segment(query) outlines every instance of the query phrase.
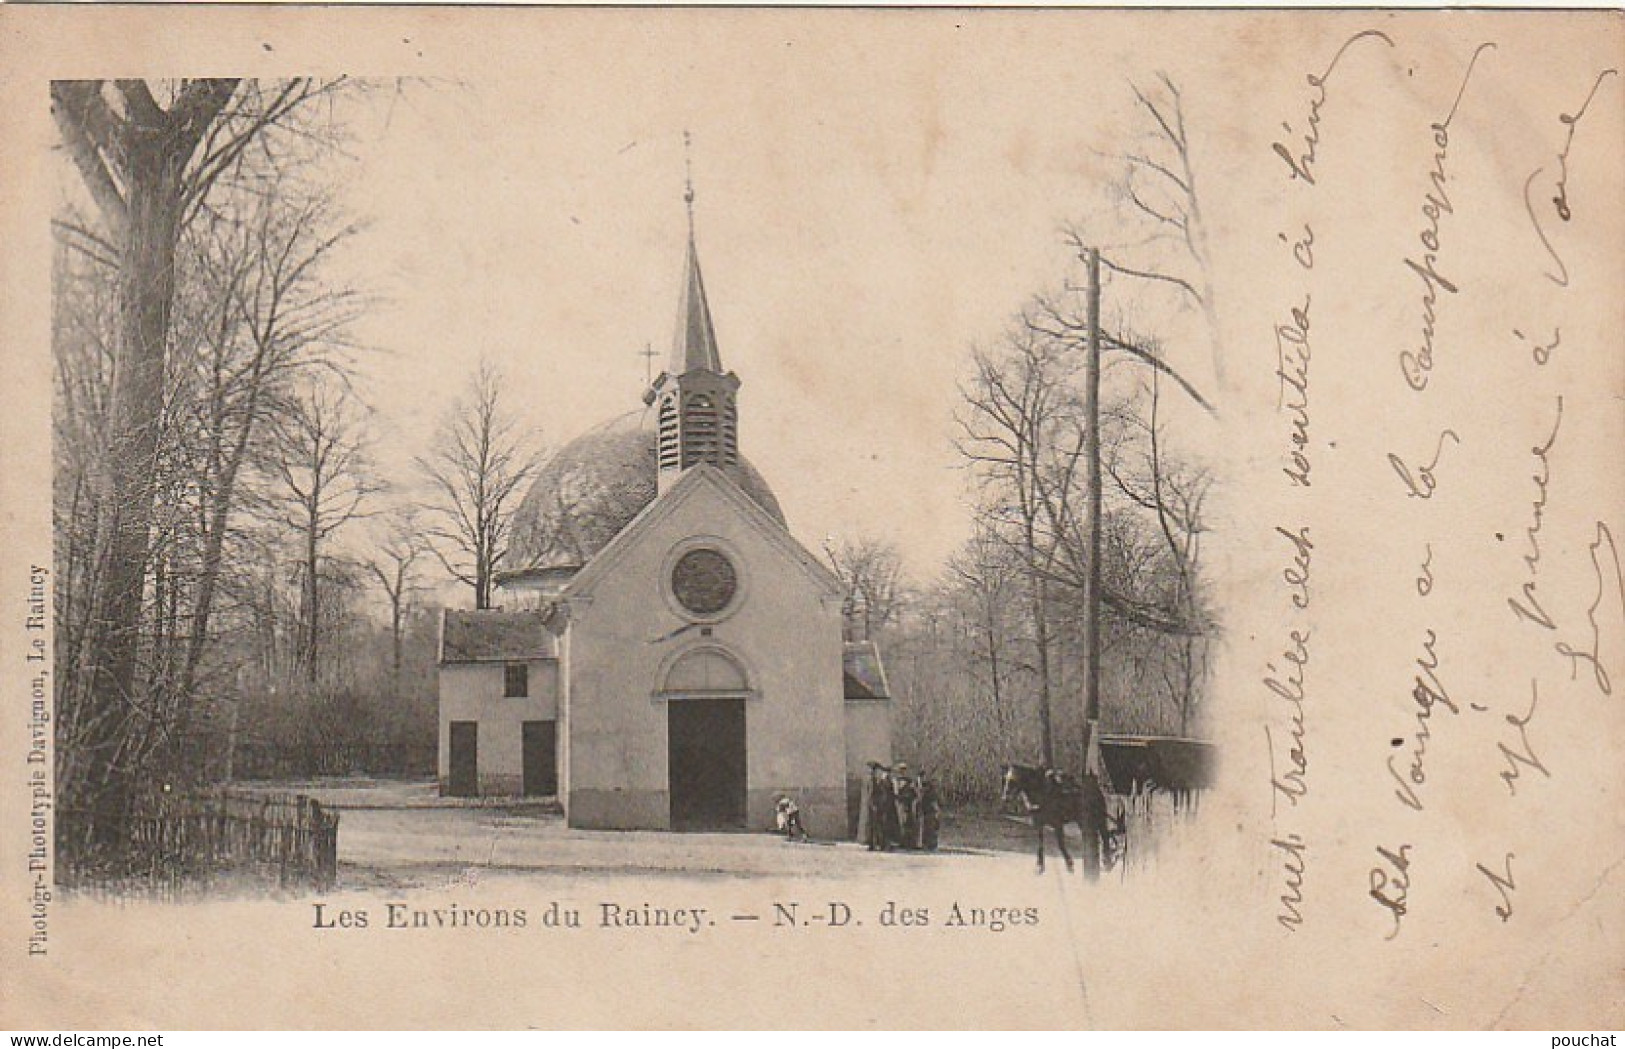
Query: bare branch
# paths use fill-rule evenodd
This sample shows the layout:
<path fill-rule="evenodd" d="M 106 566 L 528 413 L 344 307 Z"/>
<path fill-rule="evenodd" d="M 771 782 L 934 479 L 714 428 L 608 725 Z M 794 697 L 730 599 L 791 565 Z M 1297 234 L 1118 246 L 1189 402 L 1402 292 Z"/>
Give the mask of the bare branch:
<path fill-rule="evenodd" d="M 111 153 L 123 147 L 115 118 L 100 95 L 100 81 L 56 81 L 51 84 L 52 112 L 69 153 L 116 238 L 122 240 L 126 233 L 128 210 L 122 191 L 104 157 L 103 150 Z"/>

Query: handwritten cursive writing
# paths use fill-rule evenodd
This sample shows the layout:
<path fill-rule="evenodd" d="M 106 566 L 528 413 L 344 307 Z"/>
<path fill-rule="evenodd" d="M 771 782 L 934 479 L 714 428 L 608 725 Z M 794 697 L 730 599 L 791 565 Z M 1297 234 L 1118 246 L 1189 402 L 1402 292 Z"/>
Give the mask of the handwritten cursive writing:
<path fill-rule="evenodd" d="M 1276 532 L 1292 544 L 1293 550 L 1292 562 L 1282 571 L 1282 577 L 1290 589 L 1290 601 L 1295 608 L 1305 610 L 1309 607 L 1310 601 L 1309 583 L 1314 545 L 1309 536 L 1309 526 L 1304 526 L 1294 531 L 1277 525 Z"/>
<path fill-rule="evenodd" d="M 1533 183 L 1544 173 L 1544 168 L 1538 168 L 1529 175 L 1524 184 L 1523 196 L 1526 212 L 1537 236 L 1551 261 L 1557 266 L 1558 272 L 1554 274 L 1548 270 L 1544 274 L 1548 280 L 1560 287 L 1567 287 L 1569 283 L 1569 274 L 1565 262 L 1552 243 L 1537 212 L 1532 196 Z"/>
<path fill-rule="evenodd" d="M 1617 70 L 1610 68 L 1598 74 L 1585 100 L 1574 114 L 1562 113 L 1558 120 L 1568 128 L 1564 145 L 1558 156 L 1560 173 L 1556 183 L 1556 196 L 1551 200 L 1558 215 L 1565 222 L 1571 221 L 1572 213 L 1567 197 L 1568 159 L 1578 125 L 1607 77 L 1617 75 Z"/>
<path fill-rule="evenodd" d="M 1264 686 L 1289 705 L 1291 746 L 1287 749 L 1288 769 L 1277 777 L 1273 738 L 1269 726 L 1265 725 L 1266 738 L 1270 749 L 1271 785 L 1277 796 L 1285 796 L 1294 807 L 1299 799 L 1309 791 L 1306 776 L 1308 767 L 1304 705 L 1304 667 L 1309 661 L 1308 633 L 1292 630 L 1289 635 L 1291 645 L 1283 651 L 1283 660 L 1292 667 L 1283 675 L 1272 662 L 1266 665 L 1270 673 L 1264 680 Z"/>
<path fill-rule="evenodd" d="M 1293 257 L 1300 267 L 1306 270 L 1312 270 L 1314 266 L 1314 248 L 1315 236 L 1313 230 L 1308 223 L 1303 223 L 1303 237 L 1289 241 L 1285 232 L 1277 234 L 1279 240 L 1290 245 Z"/>
<path fill-rule="evenodd" d="M 1550 779 L 1551 773 L 1536 755 L 1528 736 L 1528 725 L 1534 718 L 1538 701 L 1538 680 L 1532 680 L 1530 705 L 1526 714 L 1521 718 L 1511 714 L 1505 715 L 1505 722 L 1515 730 L 1517 735 L 1516 749 L 1503 742 L 1496 744 L 1507 766 L 1498 774 L 1511 795 L 1515 795 L 1522 768 L 1532 768 Z"/>
<path fill-rule="evenodd" d="M 1598 74 L 1583 104 L 1575 113 L 1561 113 L 1557 119 L 1567 128 L 1564 145 L 1557 157 L 1559 172 L 1555 187 L 1555 194 L 1550 200 L 1559 218 L 1566 223 L 1572 218 L 1572 210 L 1567 193 L 1569 156 L 1577 128 L 1605 79 L 1618 73 L 1613 69 L 1607 69 Z M 1530 173 L 1524 184 L 1523 200 L 1531 225 L 1557 272 L 1544 271 L 1544 276 L 1555 285 L 1566 288 L 1569 283 L 1569 273 L 1565 262 L 1554 246 L 1542 219 L 1543 209 L 1538 209 L 1533 194 L 1533 185 L 1547 170 L 1543 165 Z"/>
<path fill-rule="evenodd" d="M 1594 682 L 1603 696 L 1611 696 L 1611 679 L 1601 657 L 1601 630 L 1597 616 L 1605 597 L 1611 592 L 1618 600 L 1621 611 L 1625 613 L 1625 572 L 1622 568 L 1618 549 L 1611 531 L 1605 523 L 1598 521 L 1595 526 L 1595 538 L 1588 548 L 1597 588 L 1596 595 L 1587 611 L 1587 620 L 1591 630 L 1591 648 L 1578 650 L 1562 640 L 1556 644 L 1557 651 L 1570 660 L 1571 680 L 1577 677 L 1579 667 L 1583 665 L 1591 670 Z"/>
<path fill-rule="evenodd" d="M 1435 473 L 1447 438 L 1459 446 L 1460 438 L 1452 429 L 1445 429 L 1440 434 L 1432 460 L 1412 471 L 1397 454 L 1389 453 L 1387 457 L 1389 463 L 1407 489 L 1407 498 L 1431 499 L 1437 485 Z"/>
<path fill-rule="evenodd" d="M 1311 354 L 1309 338 L 1310 322 L 1309 314 L 1311 299 L 1306 294 L 1302 306 L 1290 308 L 1290 321 L 1276 325 L 1277 377 L 1279 381 L 1277 410 L 1286 410 L 1290 415 L 1288 463 L 1282 470 L 1295 486 L 1310 487 L 1309 431 L 1310 427 L 1309 402 L 1309 373 Z M 1286 394 L 1290 386 L 1292 395 Z"/>
<path fill-rule="evenodd" d="M 1379 845 L 1376 850 L 1384 865 L 1371 868 L 1368 877 L 1368 896 L 1390 912 L 1393 926 L 1384 939 L 1389 940 L 1396 938 L 1401 930 L 1402 920 L 1406 916 L 1408 892 L 1411 882 L 1409 871 L 1411 845 L 1402 843 L 1396 851 Z"/>
<path fill-rule="evenodd" d="M 1311 73 L 1305 75 L 1305 82 L 1313 90 L 1307 117 L 1307 132 L 1299 133 L 1286 121 L 1281 125 L 1289 135 L 1301 138 L 1301 146 L 1295 143 L 1291 148 L 1279 141 L 1272 143 L 1272 150 L 1287 166 L 1289 180 L 1301 180 L 1310 185 L 1315 185 L 1314 169 L 1320 137 L 1321 110 L 1328 98 L 1328 82 L 1346 52 L 1356 43 L 1363 40 L 1379 40 L 1392 48 L 1395 42 L 1380 30 L 1364 30 L 1354 35 L 1343 43 L 1324 70 L 1318 75 Z"/>
<path fill-rule="evenodd" d="M 1558 348 L 1561 342 L 1561 331 L 1558 327 L 1554 332 L 1550 343 L 1546 345 L 1531 343 L 1531 357 L 1537 365 L 1545 366 L 1550 360 L 1552 351 Z M 1513 334 L 1526 343 L 1530 343 L 1529 337 L 1517 329 L 1513 329 Z"/>
<path fill-rule="evenodd" d="M 1303 922 L 1302 905 L 1304 901 L 1303 885 L 1306 868 L 1304 860 L 1307 844 L 1301 836 L 1294 832 L 1281 837 L 1272 838 L 1270 845 L 1283 853 L 1282 865 L 1286 889 L 1279 898 L 1281 906 L 1276 915 L 1277 922 L 1289 932 L 1294 932 Z"/>
<path fill-rule="evenodd" d="M 1494 872 L 1480 863 L 1475 866 L 1478 872 L 1483 875 L 1498 892 L 1501 902 L 1495 906 L 1495 912 L 1502 922 L 1508 921 L 1513 913 L 1512 894 L 1516 889 L 1511 868 L 1511 861 L 1515 858 L 1515 854 L 1508 852 L 1505 856 L 1502 873 Z"/>
<path fill-rule="evenodd" d="M 1403 773 L 1396 767 L 1394 755 L 1388 756 L 1387 765 L 1391 778 L 1398 784 L 1395 795 L 1400 802 L 1413 810 L 1420 811 L 1424 808 L 1419 789 L 1427 782 L 1425 760 L 1432 735 L 1431 724 L 1435 706 L 1441 705 L 1452 714 L 1460 713 L 1438 678 L 1439 659 L 1435 650 L 1437 633 L 1427 628 L 1422 655 L 1414 661 L 1420 672 L 1413 679 L 1412 700 L 1416 708 L 1413 714 L 1415 725 L 1408 769 Z"/>
<path fill-rule="evenodd" d="M 1532 447 L 1531 452 L 1538 464 L 1536 472 L 1530 475 L 1537 489 L 1537 495 L 1531 503 L 1531 523 L 1524 528 L 1528 550 L 1522 557 L 1529 578 L 1521 584 L 1520 596 L 1508 597 L 1508 606 L 1517 617 L 1549 630 L 1556 630 L 1556 624 L 1539 599 L 1537 575 L 1541 564 L 1540 536 L 1551 477 L 1550 453 L 1560 430 L 1563 412 L 1563 399 L 1560 394 L 1556 399 L 1556 416 L 1550 433 L 1544 444 Z"/>
<path fill-rule="evenodd" d="M 1454 205 L 1445 184 L 1450 181 L 1446 165 L 1450 147 L 1450 127 L 1458 111 L 1479 58 L 1485 51 L 1496 47 L 1491 43 L 1482 43 L 1475 51 L 1468 65 L 1449 113 L 1441 120 L 1430 125 L 1435 148 L 1432 167 L 1427 176 L 1430 187 L 1424 195 L 1421 211 L 1426 222 L 1417 235 L 1422 248 L 1420 261 L 1408 256 L 1402 263 L 1423 281 L 1422 322 L 1418 346 L 1415 350 L 1403 350 L 1399 356 L 1401 372 L 1408 386 L 1418 393 L 1426 388 L 1433 368 L 1438 295 L 1440 291 L 1452 295 L 1458 292 L 1457 284 L 1442 275 L 1437 267 L 1442 248 L 1442 217 L 1454 215 Z"/>

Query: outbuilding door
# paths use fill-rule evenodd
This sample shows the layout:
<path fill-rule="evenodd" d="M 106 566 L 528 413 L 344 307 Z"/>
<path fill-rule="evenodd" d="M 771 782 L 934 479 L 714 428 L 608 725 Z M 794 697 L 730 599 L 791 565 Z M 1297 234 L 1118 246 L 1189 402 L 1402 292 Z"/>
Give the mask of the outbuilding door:
<path fill-rule="evenodd" d="M 477 757 L 478 723 L 473 721 L 451 721 L 450 726 L 450 761 L 448 791 L 451 796 L 470 797 L 478 794 L 478 761 Z"/>
<path fill-rule="evenodd" d="M 669 779 L 672 829 L 677 830 L 729 830 L 746 828 L 746 719 L 744 698 L 691 698 L 668 702 Z"/>
<path fill-rule="evenodd" d="M 556 731 L 556 722 L 551 720 L 537 720 L 522 722 L 522 751 L 523 793 L 527 796 L 551 796 L 557 794 Z"/>

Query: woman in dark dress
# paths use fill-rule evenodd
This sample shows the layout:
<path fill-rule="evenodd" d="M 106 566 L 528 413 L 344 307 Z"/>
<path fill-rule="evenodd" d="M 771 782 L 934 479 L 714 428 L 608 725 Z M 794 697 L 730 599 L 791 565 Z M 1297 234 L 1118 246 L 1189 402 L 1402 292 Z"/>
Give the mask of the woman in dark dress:
<path fill-rule="evenodd" d="M 940 808 L 935 787 L 926 770 L 922 769 L 919 775 L 918 788 L 918 806 L 920 814 L 921 834 L 921 848 L 932 852 L 938 848 L 940 831 Z"/>
<path fill-rule="evenodd" d="M 918 798 L 917 783 L 905 764 L 899 763 L 893 784 L 896 800 L 896 809 L 898 821 L 898 842 L 904 849 L 916 849 L 920 848 Z"/>
<path fill-rule="evenodd" d="M 876 810 L 874 818 L 876 836 L 880 849 L 893 849 L 901 840 L 901 836 L 896 797 L 890 770 L 877 766 L 875 773 L 874 801 Z"/>
<path fill-rule="evenodd" d="M 876 849 L 877 824 L 874 795 L 875 791 L 875 763 L 871 762 L 861 781 L 856 836 L 856 840 L 871 851 Z"/>

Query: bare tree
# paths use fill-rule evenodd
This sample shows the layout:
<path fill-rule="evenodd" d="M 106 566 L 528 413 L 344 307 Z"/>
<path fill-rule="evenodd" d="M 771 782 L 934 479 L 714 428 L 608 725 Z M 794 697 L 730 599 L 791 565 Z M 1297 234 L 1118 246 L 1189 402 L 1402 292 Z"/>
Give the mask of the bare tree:
<path fill-rule="evenodd" d="M 1103 465 L 1122 495 L 1133 505 L 1153 514 L 1163 543 L 1163 555 L 1171 569 L 1172 593 L 1167 602 L 1182 622 L 1202 626 L 1181 635 L 1173 668 L 1163 672 L 1169 695 L 1176 705 L 1181 734 L 1189 733 L 1205 658 L 1208 615 L 1203 599 L 1199 569 L 1201 537 L 1206 530 L 1202 512 L 1212 478 L 1206 468 L 1187 464 L 1168 456 L 1163 448 L 1166 439 L 1160 415 L 1161 393 L 1158 373 L 1152 372 L 1148 384 L 1149 412 L 1143 421 L 1135 416 L 1128 421 L 1144 430 L 1144 440 L 1133 444 L 1143 450 L 1136 465 L 1124 461 L 1125 457 L 1113 456 Z"/>
<path fill-rule="evenodd" d="M 1083 348 L 1070 314 L 1061 313 L 1054 299 L 1039 299 L 1024 313 L 996 351 L 974 353 L 975 377 L 962 393 L 960 450 L 982 480 L 980 516 L 987 537 L 1004 544 L 1021 566 L 1029 608 L 1023 622 L 1031 631 L 1031 658 L 1045 763 L 1052 763 L 1057 732 L 1052 702 L 1065 668 L 1058 649 L 1085 627 L 1080 607 L 1093 556 L 1087 537 L 1087 409 L 1076 388 Z M 1124 486 L 1117 499 L 1104 503 L 1100 575 L 1107 644 L 1125 645 L 1116 657 L 1164 669 L 1177 649 L 1188 672 L 1165 679 L 1184 726 L 1195 700 L 1207 621 L 1199 603 L 1196 558 L 1205 473 L 1170 465 L 1159 406 L 1166 368 L 1150 367 L 1149 381 L 1111 399 L 1101 413 L 1102 459 L 1106 472 Z M 1163 361 L 1153 340 L 1135 336 L 1129 362 Z M 1142 402 L 1149 392 L 1151 421 L 1144 420 Z M 1001 664 L 1020 665 L 1009 653 L 1002 653 Z M 1006 638 L 1018 636 L 1007 623 Z"/>
<path fill-rule="evenodd" d="M 861 620 L 863 640 L 872 639 L 875 630 L 884 628 L 897 618 L 901 597 L 902 559 L 895 545 L 872 537 L 862 537 L 835 542 L 832 537 L 825 542 L 824 553 L 832 569 L 844 584 L 847 594 L 846 602 L 852 616 Z"/>
<path fill-rule="evenodd" d="M 495 576 L 507 553 L 514 503 L 540 464 L 541 456 L 532 439 L 503 405 L 501 372 L 483 360 L 465 393 L 444 416 L 428 454 L 415 460 L 419 470 L 429 483 L 434 497 L 428 509 L 433 522 L 427 530 L 435 555 L 454 578 L 474 588 L 476 609 L 491 608 Z"/>
<path fill-rule="evenodd" d="M 53 314 L 52 337 L 55 374 L 53 426 L 54 532 L 56 539 L 57 632 L 56 646 L 59 680 L 70 680 L 69 669 L 83 662 L 77 655 L 87 634 L 90 592 L 94 589 L 95 565 L 96 498 L 94 481 L 107 429 L 107 398 L 113 367 L 115 307 L 111 264 L 79 250 L 59 236 L 53 259 Z M 73 711 L 65 696 L 58 708 L 58 726 Z"/>
<path fill-rule="evenodd" d="M 335 353 L 347 344 L 345 333 L 359 311 L 360 295 L 353 289 L 327 281 L 323 263 L 356 228 L 338 216 L 325 196 L 272 180 L 230 217 L 203 216 L 188 237 L 197 244 L 193 257 L 205 316 L 195 319 L 196 348 L 181 360 L 190 369 L 191 395 L 180 400 L 189 410 L 198 448 L 190 465 L 201 498 L 201 560 L 180 692 L 189 695 L 205 648 L 231 515 L 237 506 L 239 479 L 251 447 L 289 406 L 290 389 L 300 376 L 340 369 Z"/>
<path fill-rule="evenodd" d="M 1138 119 L 1127 135 L 1128 149 L 1108 155 L 1121 165 L 1121 176 L 1109 185 L 1110 207 L 1093 219 L 1071 225 L 1065 232 L 1066 240 L 1080 255 L 1090 247 L 1102 248 L 1101 266 L 1114 275 L 1169 294 L 1175 310 L 1194 308 L 1204 317 L 1212 373 L 1222 389 L 1225 382 L 1219 324 L 1211 272 L 1211 255 L 1187 126 L 1184 95 L 1167 73 L 1158 72 L 1150 83 L 1130 83 Z"/>
<path fill-rule="evenodd" d="M 364 410 L 341 383 L 321 380 L 309 383 L 285 413 L 274 421 L 271 444 L 264 454 L 262 468 L 275 482 L 264 508 L 268 518 L 298 537 L 300 549 L 298 563 L 301 586 L 299 663 L 311 685 L 318 681 L 320 645 L 323 622 L 321 602 L 326 543 L 340 527 L 367 515 L 366 504 L 382 487 L 372 478 L 366 443 Z"/>
<path fill-rule="evenodd" d="M 904 617 L 895 645 L 906 654 L 896 672 L 904 745 L 943 764 L 943 782 L 968 793 L 986 793 L 985 764 L 1009 757 L 1004 748 L 1037 742 L 1052 765 L 1056 739 L 1084 733 L 1091 710 L 1050 700 L 1078 684 L 1067 679 L 1070 665 L 1101 676 L 1113 695 L 1107 718 L 1122 731 L 1189 731 L 1204 677 L 1211 620 L 1205 607 L 1200 559 L 1207 472 L 1177 450 L 1184 419 L 1169 410 L 1174 397 L 1197 407 L 1197 420 L 1217 414 L 1193 365 L 1207 362 L 1190 349 L 1205 342 L 1215 377 L 1223 385 L 1207 240 L 1183 95 L 1171 77 L 1131 85 L 1137 117 L 1115 158 L 1122 174 L 1108 185 L 1109 204 L 1062 234 L 1077 253 L 1100 247 L 1113 294 L 1110 318 L 1095 327 L 1080 287 L 1032 300 L 997 346 L 973 354 L 974 373 L 960 393 L 958 448 L 978 479 L 976 539 L 952 561 L 942 584 L 923 595 L 917 613 Z M 1092 328 L 1104 353 L 1100 396 L 1092 396 L 1086 364 Z M 1116 487 L 1090 489 L 1095 455 Z M 1100 612 L 1083 600 L 1098 572 Z"/>
<path fill-rule="evenodd" d="M 1003 536 L 1013 529 L 1027 574 L 1038 678 L 1038 710 L 1043 764 L 1054 766 L 1049 581 L 1054 576 L 1056 549 L 1043 528 L 1046 504 L 1056 498 L 1048 486 L 1070 487 L 1064 475 L 1075 467 L 1082 453 L 1081 428 L 1075 423 L 1079 407 L 1067 384 L 1072 363 L 1059 344 L 1021 325 L 1007 337 L 1002 354 L 975 353 L 976 376 L 971 387 L 961 389 L 960 451 L 992 489 L 984 498 L 984 516 L 990 520 L 989 536 Z"/>
<path fill-rule="evenodd" d="M 88 590 L 76 661 L 65 668 L 62 697 L 74 743 L 59 770 L 59 788 L 70 806 L 85 804 L 111 825 L 121 817 L 142 758 L 132 740 L 149 734 L 137 676 L 145 583 L 151 546 L 158 455 L 176 283 L 176 253 L 182 232 L 221 180 L 236 170 L 248 151 L 331 85 L 307 79 L 266 85 L 234 79 L 160 81 L 55 81 L 51 87 L 52 112 L 66 148 L 100 217 L 96 228 L 74 222 L 76 240 L 111 265 L 116 286 L 103 436 L 86 477 L 96 516 L 89 557 Z"/>
<path fill-rule="evenodd" d="M 332 366 L 359 297 L 327 280 L 326 256 L 353 231 L 306 181 L 249 165 L 255 189 L 246 193 L 235 184 L 217 189 L 215 205 L 200 212 L 181 233 L 175 259 L 176 283 L 152 474 L 155 507 L 149 529 L 147 586 L 137 644 L 139 716 L 125 722 L 120 753 L 130 767 L 197 768 L 196 754 L 160 754 L 162 747 L 187 747 L 196 721 L 223 699 L 211 686 L 236 683 L 230 665 L 206 666 L 222 592 L 233 592 L 226 575 L 247 454 L 287 399 L 286 391 L 298 372 Z M 59 664 L 64 682 L 87 660 L 91 557 L 98 507 L 92 484 L 109 438 L 105 405 L 110 395 L 116 313 L 115 266 L 80 232 L 84 225 L 70 209 L 56 224 L 60 249 L 55 273 L 57 392 L 57 533 L 67 556 L 59 582 Z M 90 763 L 87 743 L 105 712 L 78 701 L 84 693 L 65 687 L 58 720 L 58 739 L 68 781 Z"/>
<path fill-rule="evenodd" d="M 1122 176 L 1110 185 L 1111 207 L 1063 231 L 1066 242 L 1083 258 L 1091 248 L 1110 247 L 1099 254 L 1101 268 L 1124 281 L 1130 296 L 1115 309 L 1118 320 L 1099 324 L 1098 339 L 1102 350 L 1143 367 L 1150 381 L 1135 383 L 1136 394 L 1119 405 L 1117 422 L 1137 430 L 1148 451 L 1150 484 L 1128 494 L 1130 501 L 1153 513 L 1177 563 L 1186 540 L 1175 537 L 1175 516 L 1163 498 L 1171 493 L 1162 461 L 1168 452 L 1161 412 L 1162 385 L 1169 382 L 1209 416 L 1218 414 L 1215 405 L 1193 381 L 1170 361 L 1163 337 L 1138 331 L 1125 318 L 1133 312 L 1163 318 L 1196 307 L 1202 314 L 1215 379 L 1223 386 L 1220 333 L 1214 299 L 1206 228 L 1201 211 L 1182 94 L 1173 79 L 1159 72 L 1152 87 L 1130 84 L 1140 118 L 1126 151 L 1111 155 L 1122 164 Z M 1023 322 L 1032 332 L 1078 353 L 1087 352 L 1091 325 L 1078 293 L 1088 290 L 1069 286 L 1065 295 L 1040 297 L 1027 309 Z M 1102 593 L 1105 606 L 1145 628 L 1189 636 L 1204 629 L 1189 600 L 1149 600 L 1121 587 Z M 1064 485 L 1048 489 L 1058 497 L 1045 507 L 1056 537 L 1073 569 L 1086 572 L 1088 556 L 1080 545 L 1086 523 L 1068 499 Z M 1138 420 L 1132 402 L 1145 399 L 1139 393 L 1149 393 L 1150 421 Z M 1195 572 L 1180 572 L 1181 579 L 1192 580 Z"/>
<path fill-rule="evenodd" d="M 948 572 L 952 586 L 968 596 L 976 629 L 981 641 L 980 657 L 986 662 L 989 697 L 1000 745 L 1008 745 L 1010 732 L 1010 717 L 1004 692 L 1007 637 L 1006 609 L 1013 599 L 1012 589 L 1021 566 L 1009 555 L 1008 547 L 991 533 L 984 520 L 979 522 L 973 535 L 958 554 L 949 560 Z"/>
<path fill-rule="evenodd" d="M 406 614 L 417 589 L 416 566 L 425 548 L 414 507 L 397 507 L 388 514 L 384 523 L 383 532 L 376 545 L 376 555 L 366 563 L 368 568 L 384 590 L 390 605 L 391 657 L 391 678 L 394 689 L 398 692 L 403 661 L 403 640 Z"/>

